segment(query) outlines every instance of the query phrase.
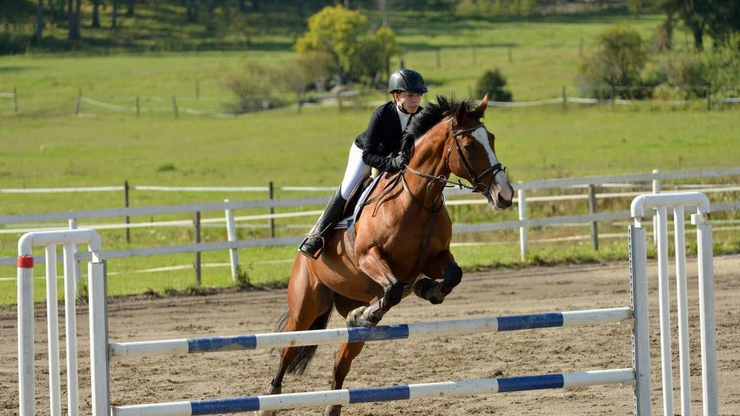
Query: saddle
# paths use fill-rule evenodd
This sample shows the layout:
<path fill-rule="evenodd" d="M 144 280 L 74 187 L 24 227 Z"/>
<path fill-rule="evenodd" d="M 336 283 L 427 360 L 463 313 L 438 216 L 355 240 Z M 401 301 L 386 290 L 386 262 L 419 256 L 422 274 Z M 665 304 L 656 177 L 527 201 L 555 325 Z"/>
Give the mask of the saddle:
<path fill-rule="evenodd" d="M 380 177 L 366 177 L 359 181 L 350 195 L 344 209 L 343 219 L 336 224 L 332 229 L 348 229 L 353 230 L 354 223 L 356 222 L 359 217 L 365 202 L 377 183 Z"/>

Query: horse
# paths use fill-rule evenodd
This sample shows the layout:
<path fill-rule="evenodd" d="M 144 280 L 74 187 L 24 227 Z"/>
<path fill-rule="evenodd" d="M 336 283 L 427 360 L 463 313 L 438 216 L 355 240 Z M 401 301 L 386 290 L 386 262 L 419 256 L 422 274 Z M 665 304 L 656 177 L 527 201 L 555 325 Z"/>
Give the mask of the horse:
<path fill-rule="evenodd" d="M 370 194 L 361 214 L 354 224 L 354 234 L 345 230 L 335 230 L 327 237 L 321 257 L 315 261 L 297 253 L 292 269 L 287 292 L 288 311 L 278 324 L 278 331 L 318 330 L 326 328 L 333 306 L 347 321 L 348 327 L 377 325 L 389 310 L 412 292 L 433 304 L 440 304 L 461 281 L 463 273 L 450 251 L 452 222 L 444 206 L 443 189 L 451 182 L 485 195 L 492 210 L 502 210 L 512 205 L 513 189 L 495 152 L 495 137 L 481 122 L 489 99 L 487 94 L 473 110 L 470 100 L 458 101 L 439 96 L 419 114 L 414 116 L 406 132 L 414 139 L 409 164 L 399 173 L 384 175 Z M 285 372 L 302 374 L 316 351 L 316 346 L 285 347 L 280 350 L 278 371 L 268 387 L 267 394 L 280 394 Z M 361 352 L 365 343 L 341 343 L 335 358 L 332 389 L 341 389 L 352 362 Z M 341 405 L 326 407 L 326 416 L 338 416 L 341 412 Z M 472 186 L 449 180 L 451 173 L 470 182 Z M 275 415 L 274 411 L 262 411 L 260 415 Z"/>

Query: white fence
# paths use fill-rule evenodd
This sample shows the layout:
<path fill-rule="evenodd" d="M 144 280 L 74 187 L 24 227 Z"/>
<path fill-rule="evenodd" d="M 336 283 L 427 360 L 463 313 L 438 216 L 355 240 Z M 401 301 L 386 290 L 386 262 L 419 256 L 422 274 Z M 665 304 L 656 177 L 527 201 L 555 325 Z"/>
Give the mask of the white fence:
<path fill-rule="evenodd" d="M 637 182 L 650 182 L 654 193 L 660 192 L 660 180 L 707 178 L 740 175 L 740 167 L 735 168 L 663 173 L 656 171 L 652 173 L 610 176 L 558 179 L 515 183 L 514 188 L 518 191 L 519 220 L 453 225 L 453 233 L 468 233 L 520 229 L 520 251 L 523 258 L 528 251 L 527 228 L 535 227 L 582 224 L 591 224 L 594 248 L 598 248 L 598 235 L 596 227 L 597 222 L 623 220 L 630 218 L 629 211 L 596 213 L 594 201 L 599 198 L 627 197 L 637 193 L 596 193 L 594 188 L 615 186 L 628 187 Z M 247 221 L 305 216 L 317 216 L 322 211 L 318 210 L 276 214 L 271 212 L 274 208 L 300 207 L 326 204 L 327 196 L 321 197 L 259 200 L 255 201 L 228 201 L 221 203 L 205 203 L 159 206 L 119 208 L 64 212 L 10 215 L 0 216 L 0 225 L 23 224 L 33 223 L 37 230 L 50 228 L 38 227 L 38 223 L 68 221 L 74 224 L 79 220 L 181 213 L 197 213 L 215 211 L 225 212 L 224 218 L 205 218 L 204 223 L 226 223 L 229 241 L 115 250 L 106 251 L 106 258 L 127 258 L 145 256 L 229 250 L 231 254 L 232 277 L 236 278 L 239 263 L 236 251 L 241 248 L 294 245 L 299 243 L 303 237 L 291 237 L 244 240 L 236 240 L 235 220 Z M 589 214 L 584 214 L 532 219 L 527 216 L 527 202 L 543 202 L 587 198 L 591 201 Z M 267 191 L 271 187 L 239 187 L 227 188 L 142 186 L 129 188 L 152 191 L 184 191 L 202 192 L 209 191 L 258 192 Z M 574 187 L 587 188 L 589 193 L 580 195 L 562 195 L 526 198 L 527 191 Z M 192 226 L 193 221 L 183 220 L 147 223 L 95 225 L 85 225 L 101 229 L 145 227 L 167 225 Z M 120 191 L 124 187 L 98 187 L 94 188 L 75 188 L 22 190 L 26 193 L 39 192 L 83 192 Z M 692 189 L 700 189 L 703 193 L 740 191 L 740 186 L 713 186 L 699 187 L 692 185 Z M 730 211 L 740 209 L 740 200 L 712 205 L 712 212 Z M 233 214 L 236 209 L 270 209 L 271 213 L 238 217 Z M 287 186 L 279 189 L 287 191 L 327 191 L 335 188 Z M 457 205 L 486 203 L 481 200 L 448 200 L 447 205 Z M 0 266 L 12 266 L 16 264 L 16 257 L 0 257 Z M 451 197 L 470 194 L 467 190 L 449 189 L 446 193 Z M 0 230 L 3 234 L 28 232 L 31 228 Z M 20 193 L 17 189 L 3 189 L 0 193 Z M 39 264 L 44 262 L 43 255 L 34 260 Z M 195 223 L 197 236 L 201 221 Z M 78 259 L 86 259 L 82 253 Z M 196 265 L 196 273 L 201 268 Z"/>

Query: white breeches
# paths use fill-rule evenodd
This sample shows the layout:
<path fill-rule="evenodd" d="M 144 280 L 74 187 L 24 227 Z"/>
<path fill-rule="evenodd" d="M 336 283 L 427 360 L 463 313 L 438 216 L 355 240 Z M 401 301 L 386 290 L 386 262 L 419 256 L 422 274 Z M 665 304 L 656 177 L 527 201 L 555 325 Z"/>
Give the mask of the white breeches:
<path fill-rule="evenodd" d="M 359 181 L 363 178 L 369 176 L 371 172 L 371 167 L 364 163 L 363 158 L 362 160 L 363 151 L 358 147 L 353 143 L 350 149 L 347 167 L 341 185 L 341 196 L 346 200 L 350 195 Z"/>

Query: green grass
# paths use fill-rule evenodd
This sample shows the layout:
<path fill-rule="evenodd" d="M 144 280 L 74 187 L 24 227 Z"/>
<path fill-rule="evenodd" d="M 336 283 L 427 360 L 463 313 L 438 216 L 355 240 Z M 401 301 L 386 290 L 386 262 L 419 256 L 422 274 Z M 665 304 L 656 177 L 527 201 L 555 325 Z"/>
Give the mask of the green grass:
<path fill-rule="evenodd" d="M 174 94 L 180 106 L 221 113 L 233 98 L 222 84 L 250 59 L 274 67 L 291 63 L 292 34 L 278 30 L 253 34 L 251 44 L 239 50 L 172 52 L 133 38 L 133 47 L 111 45 L 85 52 L 0 56 L 0 93 L 18 87 L 20 115 L 13 115 L 12 101 L 0 99 L 0 188 L 98 186 L 122 185 L 124 181 L 137 185 L 220 186 L 311 185 L 336 186 L 341 179 L 350 142 L 366 125 L 371 103 L 339 113 L 335 107 L 309 107 L 299 114 L 292 107 L 224 119 L 183 115 L 175 121 L 169 108 Z M 684 107 L 638 106 L 631 108 L 554 106 L 525 109 L 489 108 L 485 124 L 497 137 L 497 153 L 514 181 L 562 177 L 650 172 L 654 167 L 666 171 L 738 166 L 740 119 L 737 108 L 727 107 L 709 113 L 701 102 Z M 564 84 L 572 94 L 582 37 L 586 54 L 594 36 L 615 21 L 626 20 L 647 39 L 663 17 L 598 14 L 508 19 L 457 17 L 429 14 L 415 20 L 401 12 L 390 19 L 406 52 L 405 64 L 425 73 L 433 94 L 454 92 L 464 97 L 484 70 L 497 66 L 507 75 L 516 101 L 560 96 Z M 568 244 L 534 244 L 528 261 L 519 262 L 516 231 L 456 236 L 455 242 L 504 241 L 508 244 L 455 247 L 454 253 L 466 270 L 566 262 L 593 262 L 627 258 L 624 239 L 604 242 L 599 252 L 592 251 L 588 242 Z M 110 294 L 185 290 L 194 283 L 191 270 L 141 274 L 135 270 L 191 264 L 192 254 L 109 261 L 110 281 Z M 119 207 L 124 205 L 121 192 L 85 194 L 0 195 L 0 215 Z M 270 263 L 294 257 L 294 247 L 240 250 L 241 262 L 254 284 L 283 285 L 290 271 L 290 262 Z M 102 232 L 106 249 L 193 243 L 191 228 L 133 229 L 131 245 L 126 244 L 122 229 Z M 266 198 L 262 193 L 161 193 L 132 191 L 131 206 Z M 87 97 L 132 108 L 136 95 L 141 96 L 142 116 L 82 105 L 83 117 L 72 117 L 78 88 Z M 479 206 L 450 209 L 456 223 L 484 222 L 516 219 L 513 209 L 496 215 Z M 586 203 L 582 202 L 531 204 L 530 218 L 587 212 Z M 312 217 L 278 221 L 278 236 L 299 235 L 309 228 Z M 204 269 L 203 285 L 217 287 L 231 284 L 228 267 Z M 587 234 L 586 227 L 531 230 L 533 239 Z M 718 252 L 740 251 L 738 231 L 716 232 Z M 0 281 L 0 305 L 15 302 L 14 282 Z M 0 238 L 2 256 L 13 256 L 18 235 L 4 234 Z M 629 200 L 600 202 L 599 212 L 625 210 Z M 223 241 L 226 232 L 221 228 L 204 228 L 203 241 Z M 268 232 L 263 228 L 240 229 L 240 238 L 265 238 Z M 164 215 L 132 218 L 136 222 L 192 218 L 188 215 Z M 226 263 L 228 252 L 204 253 L 205 263 Z M 186 27 L 161 42 L 181 43 L 195 27 Z M 603 224 L 602 232 L 623 232 L 625 227 Z M 122 220 L 118 218 L 79 222 L 81 226 Z M 738 193 L 716 196 L 720 201 L 737 200 Z M 2 278 L 16 274 L 12 268 L 0 268 Z M 737 219 L 737 213 L 714 216 L 718 219 Z M 37 299 L 43 298 L 42 281 L 37 282 Z M 375 92 L 364 100 L 381 100 L 385 97 Z M 195 100 L 195 80 L 199 83 L 201 99 Z M 279 199 L 306 195 L 277 193 Z M 436 63 L 435 48 L 441 48 L 439 68 Z M 722 178 L 720 182 L 737 183 L 737 178 Z M 265 212 L 243 210 L 237 216 Z M 221 217 L 216 211 L 203 217 Z M 676 34 L 679 47 L 684 33 Z M 201 36 L 197 41 L 216 43 Z"/>

